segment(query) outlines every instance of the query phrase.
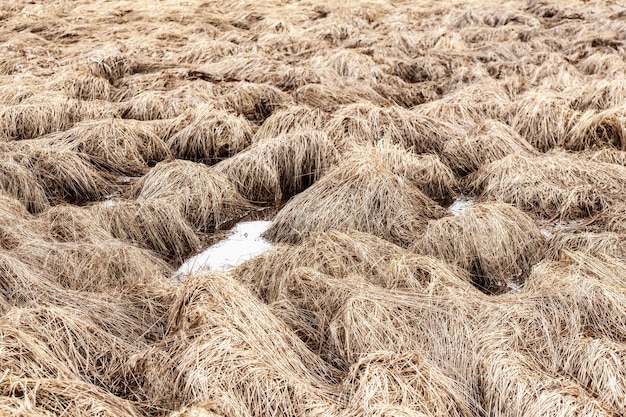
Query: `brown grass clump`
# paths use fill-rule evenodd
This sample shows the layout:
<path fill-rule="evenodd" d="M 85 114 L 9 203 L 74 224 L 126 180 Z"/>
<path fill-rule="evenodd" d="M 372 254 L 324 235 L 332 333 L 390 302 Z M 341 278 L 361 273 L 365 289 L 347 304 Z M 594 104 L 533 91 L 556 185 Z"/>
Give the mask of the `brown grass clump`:
<path fill-rule="evenodd" d="M 302 268 L 310 268 L 322 274 L 339 279 L 356 274 L 371 284 L 390 289 L 403 289 L 421 292 L 434 292 L 441 283 L 466 289 L 469 278 L 462 272 L 434 258 L 416 255 L 394 244 L 370 234 L 354 231 L 343 232 L 331 231 L 312 235 L 297 246 L 279 244 L 265 254 L 244 263 L 233 271 L 233 275 L 261 297 L 266 302 L 270 303 L 278 299 L 290 280 L 295 279 L 290 275 Z"/>
<path fill-rule="evenodd" d="M 623 151 L 626 150 L 626 127 L 624 123 L 626 116 L 625 107 L 619 107 L 597 112 L 592 110 L 582 113 L 576 124 L 572 127 L 571 132 L 563 141 L 562 146 L 567 149 L 578 151 L 589 149 L 601 149 L 606 147 L 615 148 Z"/>
<path fill-rule="evenodd" d="M 520 284 L 524 282 L 533 265 L 543 258 L 545 239 L 533 220 L 514 207 L 504 204 L 480 204 L 470 208 L 458 215 L 446 217 L 436 221 L 430 222 L 422 238 L 416 242 L 413 248 L 417 252 L 436 257 L 459 266 L 471 272 L 474 281 L 479 287 L 489 290 L 489 286 L 510 283 Z"/>
<path fill-rule="evenodd" d="M 108 240 L 113 238 L 110 233 L 96 223 L 95 219 L 92 214 L 88 209 L 66 204 L 59 204 L 48 209 L 38 216 L 39 226 L 51 237 L 57 241 L 62 242 L 80 242 L 95 243 Z"/>
<path fill-rule="evenodd" d="M 303 131 L 282 135 L 276 138 L 264 139 L 255 143 L 248 149 L 240 154 L 226 160 L 215 166 L 216 170 L 224 173 L 237 188 L 241 194 L 251 201 L 280 201 L 303 191 L 324 175 L 327 170 L 338 161 L 339 155 L 334 145 L 325 134 L 314 131 Z"/>
<path fill-rule="evenodd" d="M 4 106 L 0 111 L 0 137 L 6 140 L 18 140 L 36 138 L 49 133 L 65 130 L 73 124 L 75 116 L 74 115 L 80 111 L 80 102 L 61 96 L 48 97 L 44 95 L 31 97 L 27 102 L 11 106 Z"/>
<path fill-rule="evenodd" d="M 556 260 L 560 259 L 567 256 L 563 251 L 576 251 L 591 255 L 605 254 L 614 257 L 618 258 L 626 256 L 626 237 L 618 233 L 610 232 L 582 232 L 578 233 L 572 232 L 566 232 L 562 233 L 558 233 L 550 237 L 546 258 Z"/>
<path fill-rule="evenodd" d="M 382 141 L 372 146 L 356 147 L 348 152 L 358 159 L 380 159 L 389 170 L 425 193 L 429 197 L 438 202 L 446 202 L 452 199 L 458 191 L 459 185 L 457 176 L 443 163 L 437 155 L 431 154 L 414 154 L 398 145 L 394 145 L 386 141 Z"/>
<path fill-rule="evenodd" d="M 144 123 L 128 120 L 110 118 L 102 120 L 83 122 L 64 132 L 53 136 L 50 140 L 52 146 L 63 146 L 80 153 L 86 154 L 95 165 L 112 172 L 124 175 L 135 176 L 143 174 L 156 163 L 171 158 L 170 152 L 165 144 L 157 135 L 152 127 Z"/>
<path fill-rule="evenodd" d="M 294 96 L 297 103 L 307 105 L 319 109 L 330 112 L 338 110 L 347 105 L 359 102 L 370 102 L 376 105 L 384 105 L 387 101 L 378 93 L 373 88 L 356 81 L 352 83 L 347 82 L 336 85 L 330 84 L 308 84 L 300 88 L 294 92 Z"/>
<path fill-rule="evenodd" d="M 189 124 L 173 135 L 168 139 L 167 144 L 176 158 L 211 164 L 240 152 L 248 146 L 254 133 L 252 125 L 242 117 L 236 116 L 226 111 L 216 109 L 211 105 L 196 107 L 193 111 L 193 116 Z"/>
<path fill-rule="evenodd" d="M 124 240 L 143 248 L 150 249 L 166 260 L 174 262 L 181 262 L 189 255 L 199 249 L 200 243 L 194 229 L 187 221 L 178 204 L 163 198 L 137 201 L 116 200 L 112 204 L 102 203 L 88 207 L 97 223 L 115 238 Z"/>
<path fill-rule="evenodd" d="M 337 412 L 331 393 L 331 384 L 336 383 L 334 370 L 306 348 L 267 308 L 243 287 L 224 274 L 204 274 L 188 278 L 170 312 L 170 324 L 175 332 L 162 346 L 170 360 L 156 365 L 159 378 L 149 380 L 160 398 L 174 396 L 168 403 L 200 404 L 207 401 L 217 401 L 222 398 L 237 405 L 250 416 L 260 416 L 275 413 L 281 415 L 333 415 Z M 158 357 L 149 351 L 144 359 L 153 360 Z"/>
<path fill-rule="evenodd" d="M 4 315 L 5 320 L 0 328 L 0 342 L 3 347 L 1 354 L 5 372 L 9 372 L 17 377 L 37 379 L 44 378 L 74 379 L 93 384 L 115 393 L 122 393 L 125 386 L 124 373 L 125 361 L 137 348 L 101 328 L 82 312 L 76 309 L 55 307 L 33 307 L 31 308 L 13 308 Z"/>
<path fill-rule="evenodd" d="M 163 119 L 171 119 L 179 116 L 193 107 L 194 107 L 190 100 L 186 100 L 169 91 L 165 92 L 149 90 L 137 94 L 121 104 L 123 109 L 122 116 L 127 119 L 134 119 L 142 121 L 149 121 Z"/>
<path fill-rule="evenodd" d="M 626 99 L 626 78 L 621 78 L 596 80 L 583 87 L 582 91 L 578 90 L 576 98 L 572 101 L 571 105 L 576 109 L 581 111 L 590 110 L 607 110 L 614 107 L 622 105 Z"/>
<path fill-rule="evenodd" d="M 62 91 L 70 97 L 75 99 L 84 100 L 108 100 L 111 96 L 112 87 L 108 80 L 104 78 L 96 76 L 84 70 L 77 70 L 73 69 L 70 71 L 65 71 L 58 74 L 50 83 L 50 88 Z"/>
<path fill-rule="evenodd" d="M 141 249 L 117 240 L 111 239 L 94 243 L 83 242 L 77 243 L 49 243 L 37 240 L 24 242 L 12 252 L 35 270 L 43 270 L 63 286 L 72 290 L 93 292 L 136 291 L 146 286 L 156 286 L 172 273 L 171 268 L 164 262 L 145 249 Z"/>
<path fill-rule="evenodd" d="M 612 415 L 600 403 L 592 398 L 579 386 L 564 378 L 555 378 L 535 368 L 531 360 L 523 355 L 504 349 L 491 349 L 481 355 L 480 372 L 483 376 L 481 383 L 481 389 L 485 392 L 484 407 L 489 414 L 498 417 L 510 417 L 520 415 L 555 415 L 583 417 L 608 417 Z"/>
<path fill-rule="evenodd" d="M 456 383 L 427 361 L 422 352 L 416 351 L 407 353 L 385 352 L 375 352 L 365 356 L 350 368 L 347 376 L 342 383 L 349 399 L 349 408 L 362 413 L 367 413 L 377 405 L 391 405 L 405 408 L 413 413 L 423 413 L 423 415 L 469 417 L 474 415 L 469 405 L 460 393 Z"/>
<path fill-rule="evenodd" d="M 263 235 L 274 242 L 297 243 L 313 233 L 334 230 L 343 231 L 353 229 L 375 235 L 402 246 L 409 246 L 425 227 L 429 219 L 435 219 L 445 216 L 446 211 L 409 183 L 389 170 L 381 159 L 371 157 L 367 159 L 349 159 L 331 171 L 307 190 L 293 198 L 277 215 L 272 226 Z"/>
<path fill-rule="evenodd" d="M 413 150 L 418 153 L 439 151 L 447 139 L 454 136 L 459 129 L 440 120 L 398 106 L 380 107 L 366 103 L 359 103 L 346 106 L 334 114 L 326 129 L 330 138 L 334 140 L 341 147 L 353 143 L 374 144 L 380 140 L 385 139 Z"/>
<path fill-rule="evenodd" d="M 110 45 L 101 48 L 87 57 L 89 64 L 90 70 L 95 76 L 104 78 L 114 84 L 118 79 L 130 74 L 132 71 L 132 63 L 129 57 L 118 48 Z"/>
<path fill-rule="evenodd" d="M 23 204 L 0 189 L 0 249 L 12 250 L 23 241 L 30 239 L 42 239 L 43 237 L 40 229 L 33 224 L 32 218 Z"/>
<path fill-rule="evenodd" d="M 48 195 L 49 201 L 54 202 L 64 201 L 75 203 L 83 203 L 89 201 L 99 200 L 113 191 L 113 187 L 109 181 L 95 169 L 82 154 L 75 152 L 43 147 L 35 150 L 31 153 L 22 155 L 19 162 L 33 171 Z"/>
<path fill-rule="evenodd" d="M 445 161 L 453 170 L 461 175 L 466 175 L 476 171 L 484 165 L 503 158 L 511 154 L 517 154 L 530 156 L 536 154 L 536 149 L 506 124 L 492 119 L 487 119 L 471 130 L 467 136 L 452 139 L 446 142 L 443 148 L 442 153 Z"/>
<path fill-rule="evenodd" d="M 232 110 L 250 120 L 258 123 L 262 123 L 275 112 L 280 109 L 287 107 L 292 100 L 287 94 L 272 86 L 264 84 L 257 84 L 241 82 L 233 84 L 231 89 L 223 94 L 219 99 L 218 103 L 227 108 Z"/>
<path fill-rule="evenodd" d="M 203 164 L 187 161 L 175 161 L 159 163 L 137 182 L 133 186 L 130 193 L 139 199 L 147 202 L 153 200 L 167 200 L 168 204 L 180 207 L 180 212 L 191 225 L 203 231 L 210 231 L 229 221 L 241 217 L 253 208 L 238 192 L 234 185 L 220 172 Z"/>
<path fill-rule="evenodd" d="M 142 416 L 133 403 L 122 399 L 92 384 L 73 379 L 35 378 L 18 378 L 6 372 L 0 380 L 0 413 L 20 417 L 48 417 L 54 415 L 70 415 L 78 417 L 90 417 L 96 415 L 107 417 L 118 417 L 122 416 L 137 417 Z"/>
<path fill-rule="evenodd" d="M 562 144 L 567 138 L 576 120 L 574 111 L 568 107 L 562 97 L 541 92 L 533 92 L 526 94 L 513 104 L 511 110 L 511 126 L 525 139 L 532 145 L 541 151 L 545 152 Z"/>
<path fill-rule="evenodd" d="M 596 220 L 605 230 L 613 232 L 620 233 L 626 232 L 626 204 L 619 203 L 610 207 L 606 210 L 599 214 Z"/>
<path fill-rule="evenodd" d="M 530 157 L 523 155 L 513 154 L 484 166 L 469 178 L 469 188 L 478 194 L 481 200 L 500 200 L 541 217 L 559 217 L 565 219 L 575 219 L 597 214 L 609 206 L 612 200 L 618 199 L 626 190 L 621 179 L 626 175 L 624 167 L 618 165 L 602 163 L 590 164 L 587 160 L 576 155 L 562 152 L 551 152 L 545 155 Z"/>
<path fill-rule="evenodd" d="M 19 161 L 21 156 L 19 153 L 4 152 L 0 159 L 0 185 L 4 191 L 12 196 L 23 204 L 30 212 L 35 213 L 43 211 L 49 206 L 49 202 L 46 191 L 34 172 Z"/>
<path fill-rule="evenodd" d="M 314 109 L 307 106 L 297 105 L 293 105 L 276 111 L 262 124 L 253 137 L 253 142 L 258 142 L 264 139 L 269 139 L 281 136 L 290 133 L 295 133 L 300 131 L 315 130 L 321 130 L 327 121 L 328 116 L 320 110 Z"/>

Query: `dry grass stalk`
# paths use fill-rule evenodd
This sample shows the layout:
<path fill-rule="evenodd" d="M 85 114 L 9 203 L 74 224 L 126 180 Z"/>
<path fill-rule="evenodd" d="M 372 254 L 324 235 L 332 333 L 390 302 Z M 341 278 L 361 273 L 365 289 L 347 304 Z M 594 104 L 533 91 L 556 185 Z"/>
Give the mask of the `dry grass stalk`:
<path fill-rule="evenodd" d="M 624 167 L 614 164 L 598 163 L 593 166 L 585 159 L 573 154 L 555 151 L 544 155 L 531 157 L 523 155 L 513 154 L 485 166 L 469 177 L 469 188 L 476 192 L 482 200 L 500 200 L 541 217 L 559 217 L 563 219 L 572 219 L 590 216 L 601 212 L 621 197 L 626 190 L 621 180 L 626 174 Z"/>
<path fill-rule="evenodd" d="M 517 154 L 530 156 L 537 153 L 536 149 L 523 138 L 508 126 L 501 122 L 491 119 L 487 119 L 471 130 L 467 136 L 452 139 L 446 142 L 443 148 L 442 153 L 444 160 L 453 170 L 461 175 L 466 175 L 476 171 L 486 164 L 499 160 L 510 154 Z"/>
<path fill-rule="evenodd" d="M 232 156 L 248 147 L 254 132 L 252 125 L 242 117 L 236 116 L 226 111 L 216 109 L 211 105 L 197 106 L 193 111 L 193 116 L 189 124 L 173 135 L 168 139 L 167 144 L 176 158 L 211 164 L 215 163 L 222 159 Z"/>
<path fill-rule="evenodd" d="M 95 76 L 87 71 L 73 69 L 70 71 L 66 71 L 59 74 L 51 81 L 49 86 L 53 89 L 57 89 L 63 92 L 72 98 L 82 100 L 110 100 L 112 87 L 107 79 Z"/>
<path fill-rule="evenodd" d="M 417 241 L 412 249 L 417 252 L 436 257 L 445 261 L 459 266 L 471 272 L 474 281 L 479 287 L 488 290 L 490 286 L 509 283 L 522 284 L 532 268 L 544 255 L 545 238 L 533 220 L 513 206 L 502 204 L 478 204 L 457 215 L 430 222 L 422 238 Z"/>
<path fill-rule="evenodd" d="M 265 139 L 255 143 L 246 151 L 216 165 L 215 169 L 225 174 L 237 187 L 240 193 L 252 201 L 279 201 L 290 197 L 303 191 L 324 175 L 326 171 L 338 161 L 339 157 L 338 151 L 325 134 L 314 131 L 301 131 L 269 139 Z"/>
<path fill-rule="evenodd" d="M 402 178 L 392 173 L 379 158 L 371 157 L 367 159 L 355 158 L 349 159 L 331 171 L 307 190 L 293 198 L 277 215 L 273 224 L 263 236 L 275 242 L 297 243 L 313 233 L 334 230 L 346 231 L 352 229 L 372 234 L 403 246 L 409 246 L 425 227 L 429 219 L 435 219 L 445 216 L 446 211 Z"/>
<path fill-rule="evenodd" d="M 308 84 L 300 88 L 294 92 L 294 97 L 297 103 L 330 112 L 338 110 L 347 105 L 359 102 L 370 102 L 373 104 L 382 106 L 386 104 L 386 100 L 372 88 L 357 81 L 353 83 L 342 83 L 337 85 L 319 84 Z"/>
<path fill-rule="evenodd" d="M 201 245 L 195 231 L 182 212 L 179 205 L 166 199 L 161 198 L 137 201 L 129 201 L 123 200 L 115 201 L 111 204 L 105 203 L 95 205 L 88 207 L 98 225 L 110 233 L 115 238 L 127 241 L 142 248 L 150 249 L 164 259 L 176 263 L 181 263 L 189 255 L 195 252 Z"/>
<path fill-rule="evenodd" d="M 226 176 L 217 170 L 195 162 L 175 160 L 175 161 L 159 163 L 135 184 L 130 191 L 131 195 L 147 203 L 153 200 L 163 200 L 174 206 L 180 207 L 180 212 L 191 225 L 203 231 L 210 231 L 231 220 L 239 218 L 253 208 L 238 192 L 234 185 L 230 182 Z"/>

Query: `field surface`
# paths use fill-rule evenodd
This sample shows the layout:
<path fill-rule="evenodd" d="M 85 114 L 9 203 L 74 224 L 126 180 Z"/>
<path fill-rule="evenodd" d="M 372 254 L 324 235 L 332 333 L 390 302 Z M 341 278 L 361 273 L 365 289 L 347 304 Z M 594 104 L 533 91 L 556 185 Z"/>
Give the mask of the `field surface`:
<path fill-rule="evenodd" d="M 626 415 L 626 5 L 618 1 L 192 1 L 0 1 L 0 415 L 27 417 L 77 416 L 124 417 L 617 417 Z"/>

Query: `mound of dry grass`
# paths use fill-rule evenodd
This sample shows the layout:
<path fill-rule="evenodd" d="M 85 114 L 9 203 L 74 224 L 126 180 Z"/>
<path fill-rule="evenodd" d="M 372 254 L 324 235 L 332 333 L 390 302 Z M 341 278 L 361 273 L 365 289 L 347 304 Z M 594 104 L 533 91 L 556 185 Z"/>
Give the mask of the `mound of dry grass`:
<path fill-rule="evenodd" d="M 557 260 L 568 256 L 563 251 L 576 251 L 591 255 L 605 254 L 617 258 L 623 258 L 626 254 L 626 237 L 618 233 L 610 232 L 582 232 L 578 233 L 572 232 L 565 232 L 552 235 L 548 242 L 548 248 L 546 258 Z"/>
<path fill-rule="evenodd" d="M 8 415 L 23 417 L 46 417 L 66 414 L 79 417 L 88 417 L 96 415 L 111 417 L 127 416 L 132 417 L 140 417 L 141 413 L 132 402 L 124 400 L 92 384 L 73 379 L 37 378 L 21 378 L 6 372 L 0 380 L 0 413 Z"/>
<path fill-rule="evenodd" d="M 164 119 L 172 119 L 180 115 L 194 107 L 194 103 L 191 98 L 184 98 L 172 91 L 163 91 L 147 90 L 134 95 L 126 101 L 121 103 L 122 110 L 121 115 L 127 119 L 134 119 L 142 121 L 148 121 Z"/>
<path fill-rule="evenodd" d="M 620 78 L 595 80 L 586 85 L 582 90 L 572 90 L 571 92 L 576 95 L 570 105 L 574 108 L 581 111 L 590 110 L 606 110 L 623 104 L 626 97 L 626 78 Z"/>
<path fill-rule="evenodd" d="M 134 245 L 152 250 L 165 260 L 180 264 L 189 255 L 195 252 L 200 247 L 200 242 L 193 227 L 186 219 L 179 205 L 166 199 L 161 198 L 137 201 L 115 200 L 111 204 L 105 203 L 89 206 L 89 210 L 99 226 L 106 230 L 115 238 L 127 241 Z"/>
<path fill-rule="evenodd" d="M 265 139 L 255 143 L 245 151 L 216 165 L 214 169 L 225 174 L 243 196 L 252 201 L 279 201 L 290 197 L 303 191 L 324 175 L 326 171 L 338 161 L 339 155 L 334 145 L 325 134 L 314 131 L 301 131 L 269 139 Z"/>
<path fill-rule="evenodd" d="M 309 84 L 299 88 L 294 93 L 294 98 L 297 103 L 330 112 L 336 111 L 347 105 L 359 102 L 369 102 L 373 104 L 381 106 L 385 105 L 387 101 L 377 91 L 370 87 L 356 81 L 352 83 L 345 82 L 337 85 L 323 83 L 321 84 Z"/>
<path fill-rule="evenodd" d="M 298 243 L 312 233 L 334 230 L 346 231 L 352 229 L 372 234 L 402 246 L 409 246 L 424 229 L 429 220 L 446 216 L 446 211 L 402 178 L 392 173 L 381 159 L 371 157 L 367 159 L 357 158 L 349 159 L 328 173 L 311 187 L 295 197 L 278 213 L 271 227 L 263 235 L 273 242 Z"/>
<path fill-rule="evenodd" d="M 415 255 L 404 249 L 378 237 L 365 233 L 353 231 L 345 232 L 332 231 L 313 235 L 296 246 L 278 244 L 265 254 L 244 263 L 233 271 L 233 275 L 261 297 L 267 304 L 276 301 L 293 278 L 291 274 L 302 268 L 310 268 L 322 274 L 340 279 L 356 274 L 367 282 L 387 289 L 402 289 L 425 293 L 436 292 L 440 285 L 463 288 L 468 288 L 469 276 L 434 258 Z"/>
<path fill-rule="evenodd" d="M 4 152 L 0 159 L 0 185 L 4 191 L 22 203 L 30 212 L 35 213 L 43 211 L 49 206 L 49 202 L 46 191 L 34 172 L 26 166 L 20 161 L 22 155 L 18 153 Z"/>
<path fill-rule="evenodd" d="M 230 277 L 219 274 L 205 274 L 187 278 L 170 312 L 170 325 L 176 333 L 160 347 L 166 354 L 166 363 L 157 363 L 149 368 L 158 374 L 158 378 L 148 379 L 158 398 L 163 398 L 168 403 L 197 403 L 217 401 L 223 397 L 225 406 L 231 401 L 249 416 L 259 416 L 274 413 L 281 415 L 335 415 L 338 411 L 331 394 L 332 384 L 336 383 L 336 371 L 311 352 L 262 303 Z M 159 357 L 149 350 L 143 360 L 154 361 Z"/>
<path fill-rule="evenodd" d="M 169 162 L 163 162 L 158 164 L 136 183 L 132 187 L 130 194 L 147 203 L 153 200 L 166 200 L 170 205 L 180 207 L 180 212 L 191 225 L 203 231 L 210 231 L 231 220 L 239 218 L 253 208 L 238 192 L 234 185 L 230 182 L 226 176 L 217 170 L 195 162 L 177 160 Z"/>
<path fill-rule="evenodd" d="M 157 286 L 173 272 L 167 264 L 145 249 L 141 249 L 117 240 L 110 239 L 93 243 L 84 242 L 76 243 L 48 243 L 40 240 L 26 241 L 13 250 L 13 254 L 21 259 L 34 270 L 43 270 L 65 288 L 79 291 L 102 292 L 125 292 L 140 291 L 141 287 L 150 286 Z"/>
<path fill-rule="evenodd" d="M 470 208 L 458 215 L 446 217 L 429 223 L 423 236 L 415 244 L 412 249 L 417 252 L 437 257 L 445 261 L 459 266 L 471 272 L 474 282 L 481 288 L 488 290 L 492 285 L 505 285 L 509 283 L 522 284 L 532 268 L 544 255 L 545 238 L 533 220 L 514 207 L 504 204 L 480 204 Z"/>
<path fill-rule="evenodd" d="M 34 172 L 51 202 L 57 202 L 64 201 L 74 203 L 82 203 L 101 199 L 113 191 L 113 186 L 82 154 L 75 152 L 43 147 L 27 154 L 22 154 L 19 162 Z"/>
<path fill-rule="evenodd" d="M 32 218 L 23 204 L 0 189 L 0 249 L 12 250 L 24 240 L 33 239 L 43 239 L 43 234 L 40 229 L 33 224 Z"/>
<path fill-rule="evenodd" d="M 110 233 L 96 223 L 96 221 L 92 214 L 88 209 L 66 204 L 59 204 L 48 209 L 38 216 L 38 225 L 45 231 L 47 235 L 60 242 L 80 242 L 95 243 L 108 240 L 113 238 Z"/>
<path fill-rule="evenodd" d="M 597 214 L 610 206 L 613 201 L 619 201 L 626 190 L 621 179 L 625 177 L 626 172 L 621 165 L 602 163 L 590 164 L 587 160 L 576 155 L 562 152 L 551 152 L 544 155 L 531 157 L 523 155 L 513 154 L 484 166 L 469 177 L 468 187 L 476 193 L 482 201 L 497 200 L 505 202 L 541 217 L 559 217 L 563 219 L 581 218 Z"/>
<path fill-rule="evenodd" d="M 443 163 L 437 155 L 431 154 L 415 154 L 397 145 L 393 145 L 384 139 L 373 146 L 356 147 L 348 151 L 354 159 L 379 159 L 391 172 L 407 181 L 433 199 L 438 202 L 447 203 L 457 194 L 459 187 L 458 177 Z"/>
<path fill-rule="evenodd" d="M 211 164 L 240 152 L 248 146 L 254 133 L 253 126 L 244 118 L 222 110 L 217 109 L 211 105 L 197 106 L 193 111 L 193 116 L 188 124 L 168 139 L 167 144 L 176 158 Z"/>
<path fill-rule="evenodd" d="M 499 160 L 510 154 L 517 154 L 530 156 L 537 154 L 536 149 L 510 127 L 503 123 L 492 119 L 487 119 L 474 128 L 464 137 L 454 138 L 446 142 L 442 150 L 443 158 L 450 168 L 461 175 L 466 175 L 476 171 L 484 165 Z"/>
<path fill-rule="evenodd" d="M 170 158 L 171 154 L 168 148 L 155 132 L 153 128 L 147 124 L 130 120 L 116 119 L 115 118 L 83 122 L 64 132 L 53 136 L 50 140 L 51 146 L 65 147 L 76 152 L 86 154 L 95 165 L 114 173 L 131 176 L 135 176 L 143 174 L 156 163 Z"/>
<path fill-rule="evenodd" d="M 364 144 L 374 144 L 383 139 L 410 149 L 418 153 L 429 152 L 438 152 L 449 138 L 461 133 L 458 128 L 440 120 L 426 115 L 397 106 L 380 107 L 367 103 L 358 103 L 344 107 L 333 115 L 326 128 L 329 137 L 342 147 L 353 143 Z"/>
<path fill-rule="evenodd" d="M 441 371 L 426 360 L 422 352 L 417 351 L 408 353 L 384 352 L 375 352 L 365 356 L 352 366 L 342 384 L 349 399 L 349 407 L 365 415 L 378 405 L 386 405 L 403 408 L 412 413 L 424 413 L 421 415 L 470 417 L 474 415 L 453 380 L 445 376 Z"/>
<path fill-rule="evenodd" d="M 605 230 L 618 233 L 622 233 L 626 231 L 626 204 L 622 203 L 618 203 L 599 214 L 597 218 L 595 219 Z"/>
<path fill-rule="evenodd" d="M 280 109 L 288 107 L 292 100 L 287 94 L 272 86 L 265 84 L 257 84 L 242 82 L 233 84 L 224 94 L 219 97 L 218 104 L 232 110 L 250 120 L 257 123 L 262 123 L 275 112 Z"/>
<path fill-rule="evenodd" d="M 129 56 L 113 45 L 107 45 L 94 52 L 87 57 L 90 70 L 95 76 L 104 78 L 113 83 L 132 72 L 132 62 Z"/>
<path fill-rule="evenodd" d="M 295 133 L 303 131 L 320 130 L 324 127 L 327 121 L 328 117 L 324 112 L 307 106 L 297 105 L 291 105 L 291 106 L 277 110 L 269 117 L 265 121 L 257 131 L 254 136 L 252 141 L 255 143 L 265 139 L 270 139 L 291 133 Z"/>
<path fill-rule="evenodd" d="M 51 89 L 61 91 L 68 95 L 68 97 L 81 100 L 109 100 L 111 96 L 112 87 L 108 80 L 104 78 L 96 76 L 86 70 L 70 69 L 72 70 L 57 73 L 54 79 L 50 81 L 49 86 Z"/>
<path fill-rule="evenodd" d="M 564 143 L 577 120 L 575 113 L 565 102 L 563 98 L 554 94 L 550 94 L 543 92 L 529 92 L 522 96 L 513 104 L 510 112 L 511 126 L 525 139 L 536 148 L 543 152 L 550 150 Z"/>
<path fill-rule="evenodd" d="M 571 129 L 571 133 L 563 140 L 562 147 L 571 150 L 580 151 L 589 149 L 615 148 L 623 151 L 626 150 L 626 125 L 624 122 L 626 119 L 625 107 L 616 107 L 608 110 L 598 112 L 594 111 L 587 111 L 581 114 L 576 124 Z"/>

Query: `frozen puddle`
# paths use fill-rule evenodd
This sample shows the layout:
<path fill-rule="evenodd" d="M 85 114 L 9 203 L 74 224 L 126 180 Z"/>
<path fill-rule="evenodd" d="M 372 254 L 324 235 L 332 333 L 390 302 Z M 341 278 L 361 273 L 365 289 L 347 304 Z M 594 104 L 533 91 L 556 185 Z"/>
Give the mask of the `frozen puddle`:
<path fill-rule="evenodd" d="M 213 245 L 201 253 L 190 258 L 176 271 L 173 278 L 183 278 L 185 276 L 201 270 L 227 271 L 235 267 L 245 261 L 251 259 L 264 253 L 272 247 L 272 244 L 261 237 L 262 233 L 271 225 L 271 221 L 250 221 L 237 224 L 231 231 L 232 234 L 225 239 Z"/>
<path fill-rule="evenodd" d="M 475 201 L 474 199 L 461 197 L 454 200 L 454 202 L 449 206 L 448 210 L 454 215 L 458 215 L 460 214 L 474 205 Z"/>

